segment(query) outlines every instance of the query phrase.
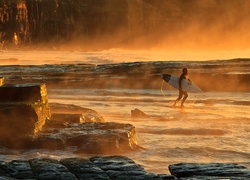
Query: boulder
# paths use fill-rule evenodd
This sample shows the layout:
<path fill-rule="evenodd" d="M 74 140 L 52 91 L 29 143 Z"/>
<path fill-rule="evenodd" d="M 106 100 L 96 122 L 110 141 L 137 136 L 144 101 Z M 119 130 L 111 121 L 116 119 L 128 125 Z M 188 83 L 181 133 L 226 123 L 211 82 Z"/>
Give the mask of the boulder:
<path fill-rule="evenodd" d="M 0 120 L 1 124 L 0 129 L 0 141 L 1 145 L 11 148 L 22 148 L 30 146 L 30 142 L 32 138 L 36 133 L 40 131 L 45 123 L 46 119 L 50 119 L 50 110 L 48 104 L 47 93 L 45 84 L 7 84 L 0 87 Z"/>
<path fill-rule="evenodd" d="M 250 171 L 245 167 L 238 164 L 230 163 L 181 163 L 177 164 L 169 165 L 169 170 L 171 174 L 181 179 L 210 179 L 218 179 L 222 177 L 224 178 L 231 179 L 244 179 L 249 178 L 250 180 Z"/>
<path fill-rule="evenodd" d="M 61 113 L 53 113 L 51 116 L 51 120 L 61 121 L 67 123 L 76 123 L 81 124 L 87 122 L 104 122 L 104 120 L 101 116 L 94 112 L 89 112 L 87 113 L 77 114 Z"/>
<path fill-rule="evenodd" d="M 43 103 L 48 103 L 46 85 L 44 84 L 30 83 L 27 84 L 5 84 L 0 87 L 0 95 L 1 93 L 0 100 L 2 102 L 28 102 L 35 103 L 39 101 L 40 101 Z"/>
<path fill-rule="evenodd" d="M 25 121 L 25 117 L 21 120 L 17 120 L 17 119 L 21 119 L 23 115 L 27 117 L 28 113 L 20 113 L 15 115 L 15 113 L 10 111 L 12 110 L 11 105 L 12 106 L 16 107 L 14 109 L 20 105 L 22 108 L 24 105 L 29 106 L 34 110 L 37 115 L 37 118 L 33 119 L 32 123 L 34 134 L 41 130 L 43 125 L 45 124 L 45 120 L 50 118 L 51 114 L 50 113 L 50 109 L 48 103 L 47 93 L 46 86 L 45 84 L 6 84 L 2 86 L 0 86 L 0 104 L 1 112 L 4 114 L 8 114 L 13 116 L 16 118 L 16 122 Z M 4 112 L 7 106 L 8 108 L 8 112 L 4 113 Z M 25 124 L 26 126 L 27 122 L 22 122 L 24 126 Z"/>
<path fill-rule="evenodd" d="M 6 168 L 3 167 L 5 167 L 7 163 L 4 161 L 0 161 L 0 177 L 4 178 L 2 179 L 7 179 L 11 177 L 10 175 L 11 174 L 7 172 Z"/>
<path fill-rule="evenodd" d="M 43 126 L 43 130 L 47 132 L 53 132 L 55 128 L 65 128 L 70 124 L 80 124 L 88 122 L 105 122 L 104 118 L 97 112 L 94 110 L 87 108 L 85 108 L 78 106 L 70 104 L 51 103 L 50 106 L 51 113 L 51 117 L 50 119 L 46 121 L 45 125 Z"/>
<path fill-rule="evenodd" d="M 129 158 L 124 156 L 109 156 L 105 157 L 101 156 L 93 157 L 89 160 L 98 167 L 106 172 L 110 179 L 122 179 L 120 180 L 127 179 L 151 179 L 160 180 L 161 178 L 155 174 L 146 172 L 144 168 Z"/>
<path fill-rule="evenodd" d="M 149 116 L 140 110 L 136 108 L 137 109 L 131 110 L 131 117 L 134 118 L 149 118 Z"/>
<path fill-rule="evenodd" d="M 34 108 L 31 104 L 17 104 L 19 103 L 9 104 L 11 103 L 5 104 L 1 103 L 0 106 L 0 120 L 1 124 L 0 129 L 0 144 L 3 146 L 10 148 L 25 148 L 29 147 L 30 143 L 29 143 L 34 135 L 34 129 L 38 120 L 38 116 Z"/>
<path fill-rule="evenodd" d="M 65 128 L 51 128 L 47 127 L 37 134 L 37 135 L 34 139 L 34 143 L 36 146 L 36 148 L 63 149 L 70 148 L 75 149 L 75 153 L 87 153 L 94 154 L 92 153 L 105 154 L 125 152 L 130 150 L 134 150 L 138 148 L 137 138 L 134 125 L 128 124 L 117 123 L 109 122 L 106 123 L 94 123 L 72 124 L 65 124 Z"/>
<path fill-rule="evenodd" d="M 43 127 L 42 131 L 38 133 L 34 140 L 33 144 L 35 145 L 35 148 L 60 149 L 64 150 L 67 149 L 73 149 L 77 153 L 94 153 L 103 154 L 123 152 L 137 149 L 137 138 L 134 125 L 128 124 L 124 124 L 108 122 L 109 123 L 104 123 L 104 119 L 94 110 L 73 105 L 65 104 L 51 103 L 50 107 L 52 114 L 51 119 L 46 121 L 45 125 Z"/>
<path fill-rule="evenodd" d="M 30 165 L 33 171 L 35 178 L 35 179 L 44 180 L 54 179 L 73 180 L 77 180 L 76 176 L 73 174 L 63 165 L 57 160 L 56 159 L 44 158 L 38 159 L 40 158 L 37 158 L 29 160 Z"/>
<path fill-rule="evenodd" d="M 69 171 L 76 175 L 77 178 L 80 179 L 85 179 L 108 180 L 110 179 L 106 172 L 97 166 L 88 159 L 80 158 L 68 158 L 64 159 L 60 159 L 62 160 L 60 162 L 69 169 Z"/>
<path fill-rule="evenodd" d="M 75 123 L 80 124 L 84 122 L 85 122 L 84 118 L 82 114 L 73 114 L 57 113 L 53 113 L 55 114 L 51 114 L 51 120 L 49 121 L 60 121 L 64 123 L 71 123 L 69 124 Z"/>
<path fill-rule="evenodd" d="M 4 176 L 8 177 L 10 180 L 10 176 L 11 177 L 18 179 L 34 179 L 34 174 L 28 161 L 26 160 L 14 160 L 10 162 L 3 162 L 5 161 L 0 162 L 0 168 L 2 171 L 0 174 L 1 177 Z"/>
<path fill-rule="evenodd" d="M 58 120 L 70 123 L 75 123 L 94 122 L 105 122 L 104 118 L 97 112 L 94 110 L 87 108 L 80 107 L 75 105 L 69 104 L 50 103 L 50 108 L 52 115 L 51 120 Z M 79 122 L 78 121 L 79 118 Z"/>

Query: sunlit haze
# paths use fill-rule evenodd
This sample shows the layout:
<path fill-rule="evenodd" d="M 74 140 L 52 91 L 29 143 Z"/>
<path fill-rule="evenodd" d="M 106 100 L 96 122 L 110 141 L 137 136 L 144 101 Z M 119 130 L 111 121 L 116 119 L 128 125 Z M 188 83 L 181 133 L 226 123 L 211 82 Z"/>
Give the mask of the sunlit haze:
<path fill-rule="evenodd" d="M 178 0 L 140 0 L 136 1 L 132 0 L 127 1 L 123 0 L 117 1 L 112 0 L 104 2 L 100 1 L 93 2 L 88 0 L 84 1 L 65 1 L 42 1 L 39 3 L 35 1 L 17 1 L 17 9 L 19 13 L 15 21 L 17 29 L 13 29 L 11 18 L 10 3 L 3 6 L 1 11 L 3 14 L 2 20 L 4 25 L 0 35 L 0 56 L 1 64 L 32 64 L 55 63 L 68 63 L 69 59 L 75 59 L 75 63 L 94 63 L 98 64 L 105 63 L 140 61 L 205 60 L 209 60 L 241 58 L 246 58 L 250 57 L 250 38 L 249 23 L 250 1 L 244 0 L 194 0 L 190 1 Z M 37 14 L 44 18 L 42 20 L 36 19 Z M 14 54 L 12 50 L 17 50 Z M 28 20 L 32 17 L 33 21 Z M 34 8 L 38 6 L 42 6 L 39 8 Z"/>
<path fill-rule="evenodd" d="M 0 52 L 0 64 L 5 65 L 10 64 L 17 65 L 21 65 L 28 64 L 26 65 L 37 64 L 50 64 L 87 63 L 95 64 L 116 63 L 127 62 L 150 61 L 195 61 L 218 60 L 225 60 L 237 58 L 250 58 L 250 50 L 240 51 L 190 51 L 157 51 L 153 49 L 151 50 L 132 50 L 112 49 L 109 50 L 97 51 L 89 52 L 67 51 L 16 51 L 8 50 Z"/>

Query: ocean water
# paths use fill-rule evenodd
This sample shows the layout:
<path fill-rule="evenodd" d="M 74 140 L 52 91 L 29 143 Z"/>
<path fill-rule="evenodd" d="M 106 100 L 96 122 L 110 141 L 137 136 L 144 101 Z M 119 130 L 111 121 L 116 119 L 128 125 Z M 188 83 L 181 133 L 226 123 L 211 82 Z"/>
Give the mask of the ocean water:
<path fill-rule="evenodd" d="M 169 172 L 167 168 L 169 164 L 184 162 L 235 162 L 249 167 L 250 163 L 250 112 L 250 92 L 241 93 L 213 92 L 204 92 L 200 94 L 189 94 L 189 98 L 185 104 L 185 108 L 173 107 L 173 102 L 178 95 L 178 91 L 165 91 L 165 97 L 160 90 L 103 89 L 94 90 L 92 89 L 84 90 L 78 90 L 69 89 L 62 91 L 58 89 L 49 91 L 52 102 L 71 103 L 96 110 L 104 117 L 106 121 L 110 121 L 133 124 L 136 128 L 139 145 L 144 148 L 140 151 L 124 154 L 133 159 L 138 163 L 143 165 L 148 171 L 158 173 L 164 173 Z M 131 118 L 131 111 L 136 108 L 138 108 L 149 116 L 149 118 Z"/>
<path fill-rule="evenodd" d="M 81 85 L 66 88 L 49 86 L 47 90 L 50 103 L 57 103 L 72 104 L 96 110 L 99 113 L 108 121 L 133 124 L 136 129 L 138 142 L 142 149 L 135 152 L 130 152 L 122 154 L 131 158 L 136 162 L 142 165 L 147 171 L 155 173 L 168 173 L 168 165 L 173 163 L 188 162 L 204 163 L 205 162 L 233 162 L 242 164 L 250 168 L 250 92 L 244 88 L 244 90 L 233 90 L 207 91 L 206 90 L 201 93 L 190 93 L 184 108 L 176 107 L 172 106 L 179 92 L 166 83 L 162 85 L 161 79 L 154 83 L 154 88 L 150 88 L 150 80 L 145 88 L 133 88 L 133 85 L 128 88 L 117 87 L 91 88 Z M 235 61 L 218 60 L 206 61 L 205 66 L 203 61 L 192 61 L 192 63 L 175 60 L 164 59 L 164 56 L 159 57 L 147 56 L 146 54 L 124 53 L 120 53 L 113 50 L 102 52 L 88 52 L 84 53 L 74 52 L 49 52 L 51 53 L 38 52 L 1 52 L 1 58 L 3 64 L 0 69 L 3 75 L 7 76 L 6 81 L 11 80 L 12 76 L 6 74 L 11 70 L 5 70 L 13 66 L 10 65 L 47 64 L 57 64 L 57 68 L 62 64 L 75 64 L 88 63 L 99 65 L 115 63 L 120 64 L 124 62 L 145 62 L 148 66 L 152 66 L 152 61 L 157 61 L 161 59 L 160 66 L 164 65 L 172 68 L 173 64 L 175 69 L 181 70 L 183 65 L 189 65 L 196 72 L 201 71 L 210 73 L 209 67 L 214 74 L 229 74 L 234 76 L 243 75 L 250 76 L 250 61 L 239 60 Z M 76 155 L 66 151 L 59 151 L 37 150 L 32 150 L 19 152 L 12 150 L 9 154 L 2 150 L 0 157 L 1 160 L 9 160 L 19 158 L 44 157 L 49 157 L 58 158 L 76 156 L 90 156 L 88 155 Z M 148 114 L 149 118 L 132 118 L 130 112 L 136 108 Z M 40 56 L 41 61 L 34 61 L 35 56 Z M 243 79 L 245 83 L 250 81 L 246 79 Z M 228 78 L 225 82 L 231 82 Z"/>

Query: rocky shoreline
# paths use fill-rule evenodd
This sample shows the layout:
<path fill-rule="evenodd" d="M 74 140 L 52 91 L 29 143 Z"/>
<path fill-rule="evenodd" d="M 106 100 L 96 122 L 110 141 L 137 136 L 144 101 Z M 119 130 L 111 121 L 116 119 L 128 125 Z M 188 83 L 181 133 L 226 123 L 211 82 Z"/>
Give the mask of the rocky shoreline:
<path fill-rule="evenodd" d="M 250 59 L 233 59 L 222 61 L 219 64 L 218 61 L 206 61 L 198 63 L 194 61 L 182 61 L 178 62 L 164 61 L 140 62 L 123 63 L 93 64 L 76 63 L 70 64 L 55 64 L 33 65 L 11 65 L 1 66 L 0 76 L 4 77 L 6 83 L 17 84 L 21 82 L 24 83 L 45 83 L 48 89 L 57 88 L 77 88 L 79 87 L 87 89 L 95 88 L 96 89 L 109 88 L 158 89 L 160 88 L 162 81 L 161 77 L 163 73 L 168 74 L 178 75 L 183 67 L 189 67 L 189 74 L 193 81 L 197 85 L 204 91 L 224 91 L 225 89 L 229 92 L 249 92 L 250 75 L 248 73 L 250 66 Z M 231 84 L 229 87 L 225 79 L 230 79 Z M 204 79 L 206 79 L 206 83 L 204 83 Z"/>
<path fill-rule="evenodd" d="M 31 84 L 8 84 L 0 86 L 0 92 L 3 96 L 0 97 L 0 113 L 1 125 L 0 130 L 1 134 L 0 141 L 1 146 L 11 149 L 30 149 L 35 148 L 55 150 L 64 150 L 68 148 L 74 149 L 74 154 L 81 153 L 94 154 L 98 155 L 87 159 L 78 157 L 74 158 L 55 159 L 51 158 L 17 159 L 10 161 L 0 161 L 0 179 L 39 179 L 43 180 L 54 179 L 143 179 L 179 179 L 183 180 L 206 179 L 227 179 L 231 180 L 250 179 L 250 171 L 245 167 L 238 164 L 224 163 L 208 163 L 204 164 L 192 163 L 188 163 L 172 164 L 168 166 L 170 174 L 156 174 L 148 172 L 141 166 L 126 156 L 121 156 L 122 153 L 132 151 L 140 150 L 140 146 L 138 145 L 135 127 L 130 124 L 107 122 L 94 110 L 73 105 L 61 104 L 49 104 L 47 97 L 46 84 Z M 147 115 L 137 109 L 131 111 L 131 116 L 145 116 Z"/>
<path fill-rule="evenodd" d="M 126 179 L 147 180 L 153 179 L 156 180 L 178 180 L 176 179 L 185 180 L 215 180 L 219 179 L 236 180 L 243 180 L 250 179 L 250 171 L 246 168 L 237 164 L 210 163 L 206 164 L 185 163 L 168 165 L 169 170 L 172 174 L 156 174 L 148 172 L 140 165 L 136 163 L 130 158 L 123 156 L 95 156 L 88 159 L 82 158 L 67 158 L 58 160 L 49 158 L 38 158 L 26 160 L 15 160 L 8 162 L 0 161 L 0 179 L 29 179 L 50 180 L 61 179 L 65 180 L 84 179 L 101 180 L 99 179 L 108 180 L 122 180 Z"/>

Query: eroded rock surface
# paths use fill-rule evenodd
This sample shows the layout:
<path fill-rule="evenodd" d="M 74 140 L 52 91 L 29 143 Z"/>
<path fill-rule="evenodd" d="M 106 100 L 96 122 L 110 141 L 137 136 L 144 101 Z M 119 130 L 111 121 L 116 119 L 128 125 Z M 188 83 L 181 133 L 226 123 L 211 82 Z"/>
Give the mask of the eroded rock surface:
<path fill-rule="evenodd" d="M 66 149 L 74 146 L 76 153 L 99 153 L 103 154 L 124 152 L 125 151 L 134 150 L 138 148 L 137 138 L 134 125 L 128 124 L 116 123 L 110 122 L 104 123 L 94 123 L 72 124 L 64 124 L 65 127 L 53 128 L 49 127 L 44 129 L 42 132 L 38 133 L 35 139 L 36 148 L 62 149 Z"/>
<path fill-rule="evenodd" d="M 37 179 L 45 180 L 54 179 L 60 179 L 71 180 L 75 180 L 77 179 L 75 175 L 71 173 L 68 169 L 57 160 L 55 159 L 44 158 L 42 159 L 33 159 L 29 160 L 29 162 L 34 174 L 34 177 Z"/>
<path fill-rule="evenodd" d="M 4 107 L 2 109 L 6 107 L 17 106 L 20 104 L 25 104 L 31 106 L 34 110 L 37 115 L 37 119 L 33 119 L 34 127 L 34 133 L 35 133 L 41 130 L 43 125 L 45 124 L 45 120 L 50 118 L 50 116 L 51 116 L 48 102 L 46 85 L 44 84 L 33 83 L 31 84 L 6 84 L 2 86 L 0 86 L 0 95 L 1 93 L 0 100 L 0 107 Z M 9 114 L 14 115 L 19 118 L 23 116 L 20 114 L 15 115 L 15 114 L 10 112 Z"/>
<path fill-rule="evenodd" d="M 250 171 L 245 167 L 238 164 L 230 163 L 206 163 L 202 164 L 196 163 L 182 163 L 178 164 L 174 164 L 169 166 L 169 171 L 170 169 L 171 174 L 179 178 L 191 180 L 192 179 L 221 179 L 219 178 L 232 179 L 250 179 Z"/>
<path fill-rule="evenodd" d="M 26 146 L 27 147 L 29 139 L 41 130 L 46 120 L 50 118 L 50 111 L 48 103 L 47 95 L 46 86 L 45 84 L 7 84 L 0 87 L 0 120 L 1 124 L 0 129 L 0 141 L 1 145 L 8 147 L 21 148 Z"/>
<path fill-rule="evenodd" d="M 134 180 L 132 179 L 149 180 L 153 179 L 156 180 L 214 180 L 222 179 L 233 180 L 244 180 L 249 179 L 249 170 L 239 164 L 215 163 L 199 164 L 189 163 L 173 164 L 169 166 L 171 173 L 175 173 L 176 176 L 168 174 L 156 174 L 148 172 L 140 165 L 135 162 L 131 159 L 125 156 L 96 156 L 88 158 L 78 158 L 74 157 L 70 158 L 64 158 L 59 160 L 50 158 L 37 158 L 25 160 L 15 160 L 8 162 L 0 161 L 0 179 L 38 179 L 42 180 L 55 179 L 72 180 L 77 179 L 82 180 L 86 179 L 101 180 Z"/>
<path fill-rule="evenodd" d="M 52 103 L 50 104 L 51 114 L 52 112 L 51 120 L 55 121 L 61 121 L 69 123 L 76 123 L 95 122 L 105 122 L 104 118 L 97 112 L 94 110 L 87 108 L 85 108 L 69 104 L 62 104 L 56 103 Z"/>
<path fill-rule="evenodd" d="M 88 179 L 97 180 L 110 180 L 139 179 L 145 180 L 152 179 L 156 180 L 167 179 L 176 179 L 174 176 L 166 174 L 157 175 L 157 174 L 147 172 L 143 167 L 136 163 L 131 159 L 127 157 L 123 156 L 96 156 L 88 159 L 84 158 L 67 158 L 59 160 L 48 158 L 38 158 L 26 160 L 16 160 L 9 162 L 0 161 L 0 179 L 10 179 L 14 178 L 19 179 L 27 179 L 52 180 L 56 179 L 71 180 L 77 179 L 82 180 Z"/>
<path fill-rule="evenodd" d="M 51 119 L 46 121 L 42 131 L 38 133 L 34 139 L 35 148 L 42 148 L 58 150 L 73 149 L 75 153 L 92 153 L 103 154 L 116 153 L 128 151 L 137 149 L 138 145 L 136 132 L 134 126 L 130 124 L 126 124 L 109 122 L 104 123 L 104 118 L 95 111 L 94 110 L 73 105 L 65 104 L 52 103 L 50 105 L 52 114 Z"/>
<path fill-rule="evenodd" d="M 104 123 L 104 118 L 95 111 L 94 110 L 73 105 L 53 103 L 49 106 L 45 84 L 9 84 L 0 87 L 0 116 L 1 120 L 0 133 L 0 141 L 1 145 L 10 148 L 41 148 L 57 150 L 65 150 L 69 148 L 74 149 L 74 152 L 79 153 L 96 153 L 101 154 L 116 153 L 137 149 L 137 139 L 134 125 L 129 124 L 109 123 Z"/>

